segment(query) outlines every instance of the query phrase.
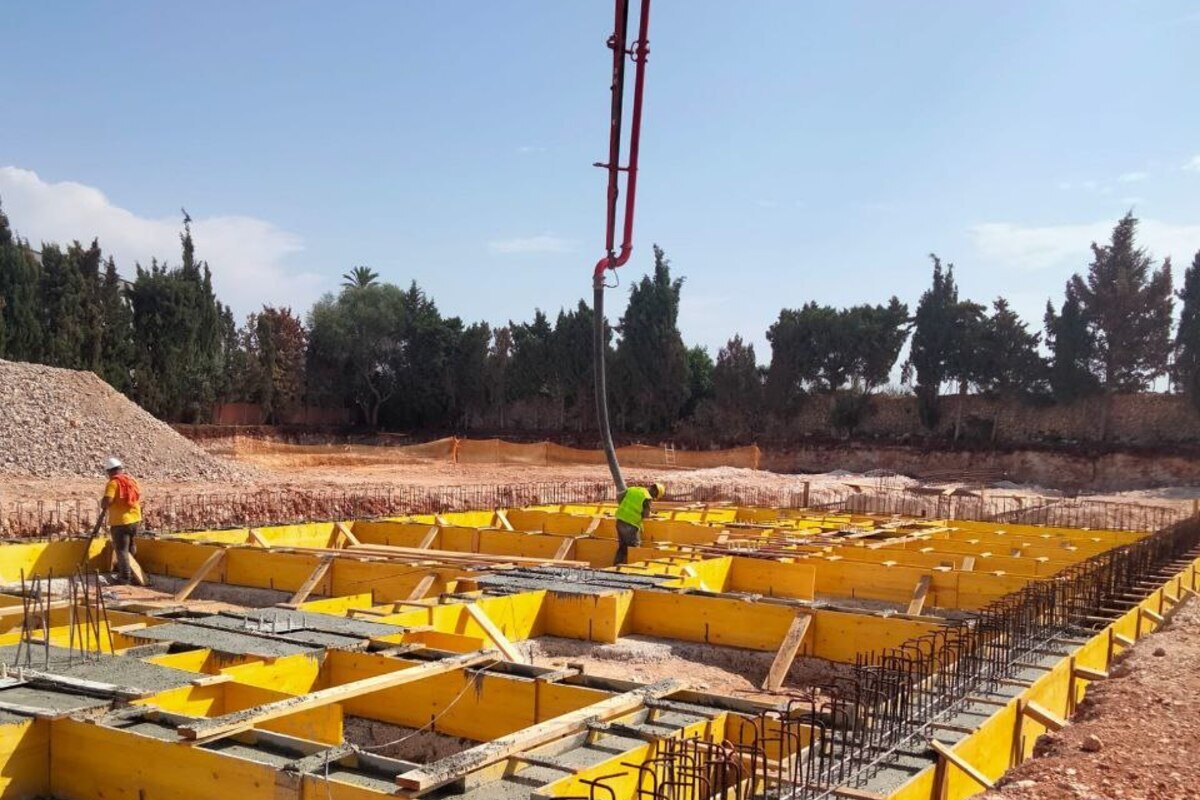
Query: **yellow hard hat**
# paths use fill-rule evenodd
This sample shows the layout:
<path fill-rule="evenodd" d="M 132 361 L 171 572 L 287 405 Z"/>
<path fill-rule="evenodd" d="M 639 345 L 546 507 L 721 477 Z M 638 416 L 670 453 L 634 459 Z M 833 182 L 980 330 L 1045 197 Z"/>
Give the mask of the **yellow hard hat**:
<path fill-rule="evenodd" d="M 654 490 L 654 496 L 657 498 L 662 498 L 665 494 L 665 487 L 663 483 L 657 482 L 652 485 Z"/>

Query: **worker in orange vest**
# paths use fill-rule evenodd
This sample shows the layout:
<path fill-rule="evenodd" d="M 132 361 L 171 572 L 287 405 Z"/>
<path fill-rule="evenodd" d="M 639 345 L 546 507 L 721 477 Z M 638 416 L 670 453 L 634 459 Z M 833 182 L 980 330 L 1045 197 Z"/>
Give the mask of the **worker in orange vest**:
<path fill-rule="evenodd" d="M 101 513 L 107 515 L 113 547 L 117 558 L 118 576 L 121 583 L 129 584 L 131 580 L 130 558 L 136 550 L 135 537 L 141 532 L 142 520 L 140 487 L 134 477 L 126 473 L 122 461 L 111 456 L 104 465 L 108 478 L 101 503 Z"/>

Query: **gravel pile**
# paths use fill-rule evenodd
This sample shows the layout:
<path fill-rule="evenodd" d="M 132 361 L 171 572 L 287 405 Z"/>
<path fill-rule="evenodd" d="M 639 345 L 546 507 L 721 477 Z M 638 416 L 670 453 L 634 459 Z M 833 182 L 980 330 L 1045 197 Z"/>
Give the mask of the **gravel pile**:
<path fill-rule="evenodd" d="M 136 477 L 155 480 L 240 479 L 256 476 L 256 471 L 228 462 L 207 453 L 135 404 L 92 373 L 0 360 L 0 474 L 45 478 L 102 476 L 102 463 L 109 455 L 119 457 Z"/>

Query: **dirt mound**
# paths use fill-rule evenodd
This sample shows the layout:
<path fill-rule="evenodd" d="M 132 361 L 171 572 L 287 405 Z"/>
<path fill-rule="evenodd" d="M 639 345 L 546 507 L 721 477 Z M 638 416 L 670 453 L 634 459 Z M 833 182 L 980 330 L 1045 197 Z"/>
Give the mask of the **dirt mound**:
<path fill-rule="evenodd" d="M 51 478 L 102 475 L 102 463 L 109 455 L 121 458 L 135 476 L 156 480 L 237 479 L 253 477 L 254 471 L 212 456 L 139 407 L 92 373 L 0 360 L 0 474 Z"/>

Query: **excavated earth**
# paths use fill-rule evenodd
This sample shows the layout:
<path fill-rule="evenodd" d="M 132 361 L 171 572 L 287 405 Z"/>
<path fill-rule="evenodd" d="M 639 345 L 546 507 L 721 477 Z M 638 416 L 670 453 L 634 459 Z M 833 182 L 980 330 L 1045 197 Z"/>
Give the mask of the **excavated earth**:
<path fill-rule="evenodd" d="M 1093 685 L 1072 724 L 1058 733 L 1041 737 L 1036 748 L 1037 756 L 1006 775 L 996 790 L 981 796 L 982 800 L 1193 800 L 1200 796 L 1200 605 L 1194 599 L 1181 608 L 1167 627 L 1141 641 L 1112 672 L 1110 679 Z"/>
<path fill-rule="evenodd" d="M 119 456 L 137 477 L 155 480 L 244 480 L 254 477 L 258 471 L 211 455 L 158 420 L 92 373 L 31 364 L 0 361 L 0 474 L 26 477 L 61 478 L 102 475 L 101 465 L 108 456 Z"/>

